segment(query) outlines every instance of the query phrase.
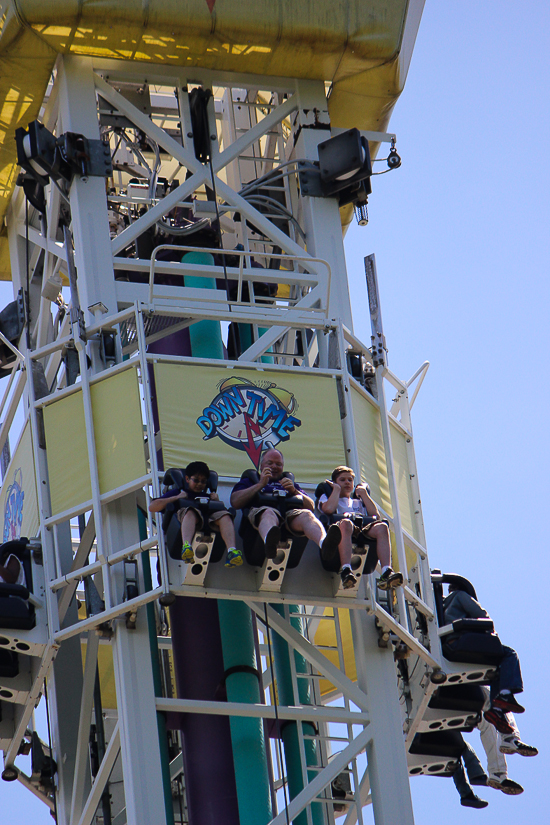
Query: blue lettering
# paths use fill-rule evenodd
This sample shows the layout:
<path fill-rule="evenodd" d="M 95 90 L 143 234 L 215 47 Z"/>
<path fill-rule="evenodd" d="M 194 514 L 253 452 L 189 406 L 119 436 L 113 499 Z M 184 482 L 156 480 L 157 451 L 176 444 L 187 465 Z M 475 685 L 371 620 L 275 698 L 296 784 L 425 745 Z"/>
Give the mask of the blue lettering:
<path fill-rule="evenodd" d="M 284 410 L 282 410 L 274 404 L 271 404 L 262 416 L 258 418 L 259 423 L 263 425 L 271 418 L 273 419 L 272 428 L 277 431 L 287 416 Z"/>
<path fill-rule="evenodd" d="M 215 427 L 210 419 L 203 415 L 198 418 L 196 422 L 205 434 L 203 440 L 206 440 L 211 437 L 215 434 Z"/>
<path fill-rule="evenodd" d="M 247 413 L 252 419 L 257 408 L 258 411 L 258 420 L 263 416 L 265 399 L 260 395 L 255 392 L 251 391 L 247 391 L 246 395 L 250 400 L 250 402 Z"/>
<path fill-rule="evenodd" d="M 288 416 L 287 418 L 281 425 L 277 431 L 277 434 L 280 436 L 281 440 L 286 440 L 290 437 L 290 433 L 297 427 L 301 426 L 301 420 L 298 419 L 292 416 Z"/>
<path fill-rule="evenodd" d="M 224 420 L 223 416 L 219 412 L 218 408 L 212 405 L 206 408 L 203 412 L 203 416 L 210 418 L 210 420 L 214 422 L 214 424 L 218 426 L 222 424 Z"/>

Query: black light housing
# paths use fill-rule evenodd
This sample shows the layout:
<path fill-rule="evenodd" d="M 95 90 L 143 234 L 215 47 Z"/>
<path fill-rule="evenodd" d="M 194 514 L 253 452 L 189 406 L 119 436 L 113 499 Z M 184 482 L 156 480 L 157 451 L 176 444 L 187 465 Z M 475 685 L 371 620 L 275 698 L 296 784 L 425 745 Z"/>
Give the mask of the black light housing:
<path fill-rule="evenodd" d="M 333 196 L 345 189 L 351 193 L 360 189 L 359 184 L 372 176 L 372 166 L 368 141 L 362 136 L 357 128 L 353 128 L 323 142 L 318 145 L 318 150 L 321 187 L 325 196 Z M 354 199 L 350 197 L 347 203 Z"/>

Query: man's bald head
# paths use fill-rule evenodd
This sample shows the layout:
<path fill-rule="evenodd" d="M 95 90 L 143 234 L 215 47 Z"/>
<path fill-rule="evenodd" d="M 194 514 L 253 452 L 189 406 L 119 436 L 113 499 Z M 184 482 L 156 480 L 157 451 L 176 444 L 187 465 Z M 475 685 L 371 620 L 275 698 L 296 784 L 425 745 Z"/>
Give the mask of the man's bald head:
<path fill-rule="evenodd" d="M 281 452 L 275 448 L 270 448 L 265 451 L 261 458 L 260 465 L 260 469 L 269 468 L 272 474 L 272 480 L 277 480 L 281 478 L 284 468 L 284 458 Z"/>

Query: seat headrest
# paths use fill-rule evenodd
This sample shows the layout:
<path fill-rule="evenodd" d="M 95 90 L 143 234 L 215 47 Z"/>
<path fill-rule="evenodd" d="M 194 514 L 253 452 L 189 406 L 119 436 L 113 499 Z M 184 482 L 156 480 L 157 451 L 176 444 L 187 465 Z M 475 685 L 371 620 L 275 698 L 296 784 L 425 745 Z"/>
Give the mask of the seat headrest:
<path fill-rule="evenodd" d="M 187 485 L 185 479 L 185 469 L 179 468 L 170 468 L 165 473 L 162 482 L 165 487 L 176 486 L 183 490 L 187 490 Z M 216 492 L 218 485 L 218 473 L 211 470 L 210 473 L 207 484 L 207 489 L 211 492 Z"/>
<path fill-rule="evenodd" d="M 28 555 L 27 546 L 29 543 L 29 539 L 25 537 L 21 537 L 21 538 L 3 543 L 0 547 L 0 564 L 3 564 L 4 560 L 8 558 L 10 555 L 14 555 L 22 561 Z"/>
<path fill-rule="evenodd" d="M 451 573 L 447 574 L 443 574 L 433 571 L 431 577 L 432 583 L 437 584 L 444 584 L 453 585 L 454 590 L 459 590 L 464 592 L 477 601 L 477 595 L 474 586 L 466 579 L 462 575 Z"/>

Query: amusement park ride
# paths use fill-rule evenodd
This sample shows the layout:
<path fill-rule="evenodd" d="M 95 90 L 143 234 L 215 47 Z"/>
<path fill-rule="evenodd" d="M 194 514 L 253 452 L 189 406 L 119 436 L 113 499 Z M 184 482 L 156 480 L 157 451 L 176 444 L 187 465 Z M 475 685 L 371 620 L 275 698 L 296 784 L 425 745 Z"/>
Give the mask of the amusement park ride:
<path fill-rule="evenodd" d="M 395 136 L 385 129 L 403 87 L 423 7 L 422 0 L 335 0 L 279 4 L 266 0 L 44 2 L 0 1 L 1 190 L 0 276 L 13 282 L 14 300 L 0 313 L 3 395 L 0 405 L 0 449 L 10 452 L 0 498 L 4 543 L 11 539 L 25 569 L 28 599 L 14 585 L 0 584 L 0 734 L 5 780 L 18 780 L 50 808 L 58 823 L 237 825 L 363 823 L 370 803 L 377 825 L 414 823 L 408 776 L 451 773 L 458 754 L 455 732 L 473 727 L 479 708 L 472 685 L 485 681 L 491 666 L 452 663 L 442 658 L 442 577 L 430 572 L 423 527 L 410 412 L 428 364 L 406 383 L 388 369 L 374 257 L 364 259 L 373 337 L 365 345 L 354 336 L 342 236 L 354 214 L 364 224 L 372 173 L 399 167 Z M 169 470 L 201 458 L 217 473 L 219 498 L 226 503 L 243 470 L 257 468 L 262 448 L 278 445 L 301 487 L 311 495 L 337 465 L 349 465 L 365 483 L 391 528 L 394 567 L 405 574 L 405 586 L 383 592 L 369 554 L 357 548 L 352 563 L 359 583 L 344 591 L 336 571 L 323 569 L 316 546 L 288 535 L 272 560 L 263 558 L 243 528 L 244 565 L 227 569 L 212 535 L 195 536 L 193 564 L 181 562 L 177 542 L 147 508 Z M 46 696 L 52 740 L 42 742 L 34 728 L 34 708 Z M 18 767 L 18 755 L 32 753 L 31 776 Z"/>

